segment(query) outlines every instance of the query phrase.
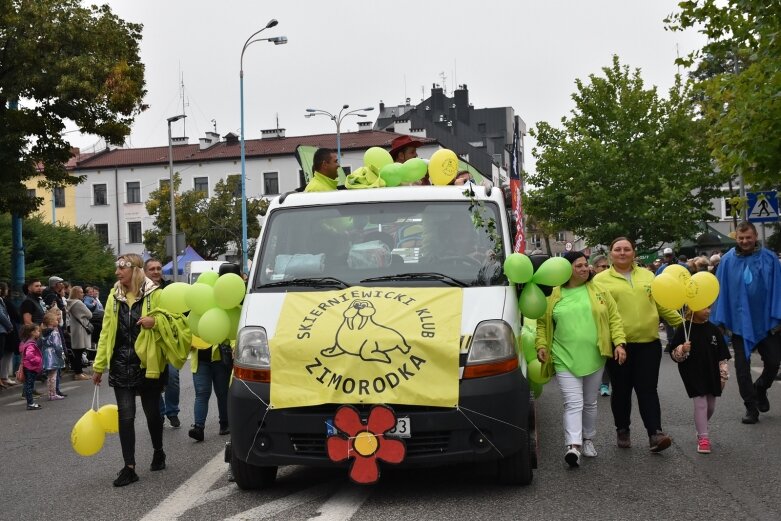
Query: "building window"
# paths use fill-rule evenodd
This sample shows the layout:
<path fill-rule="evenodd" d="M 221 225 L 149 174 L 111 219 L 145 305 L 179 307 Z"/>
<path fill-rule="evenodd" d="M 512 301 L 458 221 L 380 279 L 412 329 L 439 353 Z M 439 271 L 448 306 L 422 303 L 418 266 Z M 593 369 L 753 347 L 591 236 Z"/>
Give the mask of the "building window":
<path fill-rule="evenodd" d="M 209 190 L 208 177 L 195 177 L 194 180 L 194 190 L 203 193 L 205 198 L 209 198 Z"/>
<path fill-rule="evenodd" d="M 100 206 L 104 205 L 108 205 L 107 198 L 107 188 L 106 184 L 94 184 L 93 187 L 93 205 Z"/>
<path fill-rule="evenodd" d="M 535 233 L 531 235 L 531 243 L 537 247 L 539 247 L 541 243 L 541 238 L 539 234 Z"/>
<path fill-rule="evenodd" d="M 278 172 L 265 172 L 263 175 L 264 195 L 274 195 L 279 194 L 279 187 Z"/>
<path fill-rule="evenodd" d="M 102 223 L 104 224 L 94 224 L 94 229 L 99 238 L 100 244 L 104 245 L 108 245 L 109 239 L 108 224 Z"/>
<path fill-rule="evenodd" d="M 55 187 L 53 191 L 54 199 L 54 204 L 56 208 L 61 208 L 65 207 L 65 191 L 64 187 Z"/>
<path fill-rule="evenodd" d="M 141 197 L 140 184 L 139 180 L 134 182 L 126 182 L 126 202 L 130 204 L 135 203 L 141 203 Z"/>
<path fill-rule="evenodd" d="M 140 220 L 133 222 L 128 222 L 128 243 L 142 243 L 142 229 Z"/>
<path fill-rule="evenodd" d="M 28 189 L 27 192 L 28 197 L 32 199 L 37 197 L 36 190 L 34 189 Z"/>
<path fill-rule="evenodd" d="M 303 188 L 307 185 L 306 178 L 304 171 L 300 168 L 298 172 L 299 176 L 299 188 Z"/>
<path fill-rule="evenodd" d="M 482 134 L 485 134 L 486 132 L 486 124 L 484 123 L 479 123 L 478 126 L 478 132 Z"/>
<path fill-rule="evenodd" d="M 227 175 L 227 179 L 226 181 L 228 185 L 232 187 L 232 196 L 235 198 L 241 198 L 242 193 L 241 186 L 241 176 L 237 174 Z"/>
<path fill-rule="evenodd" d="M 557 232 L 556 241 L 559 242 L 565 242 L 566 240 L 566 233 L 562 231 L 558 231 L 560 232 Z"/>

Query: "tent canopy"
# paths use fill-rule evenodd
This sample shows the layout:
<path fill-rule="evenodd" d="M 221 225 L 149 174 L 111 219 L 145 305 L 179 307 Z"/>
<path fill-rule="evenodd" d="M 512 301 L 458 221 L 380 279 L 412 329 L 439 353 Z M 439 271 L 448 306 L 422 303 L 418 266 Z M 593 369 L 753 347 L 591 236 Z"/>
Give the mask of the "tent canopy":
<path fill-rule="evenodd" d="M 201 261 L 205 260 L 190 246 L 187 246 L 183 253 L 177 257 L 177 267 L 178 275 L 183 275 L 185 266 L 188 262 L 197 261 Z M 173 263 L 172 261 L 163 266 L 162 273 L 165 275 L 173 275 Z"/>
<path fill-rule="evenodd" d="M 724 251 L 735 246 L 737 242 L 727 235 L 720 232 L 708 224 L 703 222 L 698 227 L 699 230 L 694 240 L 688 240 L 682 241 L 679 248 L 680 252 L 690 257 L 699 254 L 708 254 L 714 250 Z"/>

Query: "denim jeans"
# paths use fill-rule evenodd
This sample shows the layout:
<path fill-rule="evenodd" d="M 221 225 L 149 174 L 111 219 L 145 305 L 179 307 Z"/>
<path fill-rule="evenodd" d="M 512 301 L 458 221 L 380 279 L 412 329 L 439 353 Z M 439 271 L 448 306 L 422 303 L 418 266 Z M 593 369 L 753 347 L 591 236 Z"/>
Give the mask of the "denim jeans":
<path fill-rule="evenodd" d="M 145 414 L 153 448 L 157 450 L 163 448 L 163 422 L 158 412 L 159 408 L 160 394 L 158 389 L 142 389 L 114 387 L 118 410 L 119 428 L 119 436 L 125 465 L 130 466 L 135 465 L 135 431 L 134 427 L 136 411 L 136 394 L 140 396 L 143 410 Z"/>
<path fill-rule="evenodd" d="M 195 425 L 202 427 L 205 425 L 212 386 L 213 386 L 217 399 L 219 422 L 221 428 L 228 427 L 227 402 L 228 386 L 230 371 L 221 361 L 207 362 L 199 361 L 196 373 L 193 374 L 193 379 L 195 391 L 194 420 Z"/>
<path fill-rule="evenodd" d="M 179 370 L 172 365 L 168 363 L 168 381 L 160 403 L 160 416 L 178 416 L 180 410 L 179 406 L 180 394 Z"/>
<path fill-rule="evenodd" d="M 34 403 L 33 398 L 33 394 L 35 382 L 39 373 L 29 370 L 26 368 L 22 371 L 24 371 L 25 379 L 23 388 L 25 397 L 28 405 L 32 405 Z"/>

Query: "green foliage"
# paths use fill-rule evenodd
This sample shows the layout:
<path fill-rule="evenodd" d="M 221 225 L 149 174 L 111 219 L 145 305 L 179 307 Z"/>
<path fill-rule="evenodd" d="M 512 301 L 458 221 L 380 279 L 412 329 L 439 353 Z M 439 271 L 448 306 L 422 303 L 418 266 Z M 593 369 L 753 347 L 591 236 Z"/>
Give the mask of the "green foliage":
<path fill-rule="evenodd" d="M 484 203 L 476 198 L 471 182 L 462 193 L 466 197 L 470 200 L 469 210 L 471 213 L 471 220 L 474 227 L 478 231 L 483 230 L 486 234 L 492 244 L 492 248 L 498 259 L 502 259 L 503 248 L 502 239 L 496 228 L 496 220 L 492 217 L 486 218 Z"/>
<path fill-rule="evenodd" d="M 39 277 L 44 279 L 55 274 L 74 283 L 86 283 L 106 285 L 114 280 L 114 255 L 111 249 L 101 244 L 99 237 L 92 228 L 86 226 L 55 225 L 43 221 L 39 216 L 25 219 L 24 225 L 25 261 L 25 278 Z M 10 279 L 11 238 L 11 216 L 3 213 L 0 217 L 0 279 Z"/>
<path fill-rule="evenodd" d="M 692 69 L 692 76 L 697 79 L 696 92 L 700 111 L 708 125 L 707 142 L 721 169 L 735 175 L 743 175 L 746 182 L 756 189 L 778 188 L 781 175 L 781 65 L 781 2 L 762 0 L 699 0 L 678 3 L 680 10 L 664 20 L 670 30 L 677 31 L 695 28 L 707 37 L 707 44 L 678 62 Z"/>
<path fill-rule="evenodd" d="M 694 116 L 689 91 L 678 76 L 666 99 L 659 98 L 655 87 L 645 89 L 639 69 L 632 71 L 614 55 L 612 65 L 602 69 L 603 76 L 590 75 L 588 84 L 576 79 L 577 91 L 572 95 L 575 105 L 570 118 L 562 117 L 560 129 L 541 121 L 532 132 L 538 142 L 532 153 L 537 158 L 536 173 L 528 176 L 528 183 L 536 189 L 529 191 L 526 208 L 529 215 L 558 229 L 568 229 L 585 238 L 589 245 L 606 244 L 618 236 L 628 236 L 647 249 L 693 234 L 698 221 L 709 219 L 710 199 L 717 196 L 726 176 L 713 171 L 707 149 L 702 145 L 705 123 Z"/>
<path fill-rule="evenodd" d="M 0 211 L 28 215 L 37 209 L 43 200 L 28 198 L 24 182 L 40 174 L 44 176 L 42 187 L 73 185 L 83 181 L 82 176 L 69 176 L 64 167 L 70 156 L 70 145 L 61 136 L 67 122 L 74 122 L 83 132 L 99 135 L 112 144 L 121 144 L 128 133 L 135 116 L 145 108 L 141 101 L 145 95 L 144 67 L 139 58 L 142 25 L 125 22 L 114 15 L 108 6 L 82 7 L 80 0 L 5 1 L 0 2 L 0 155 L 0 194 Z"/>
<path fill-rule="evenodd" d="M 212 198 L 205 198 L 203 193 L 194 189 L 182 193 L 178 192 L 181 182 L 180 174 L 176 173 L 174 177 L 177 231 L 185 233 L 187 243 L 206 259 L 214 259 L 227 252 L 231 242 L 240 250 L 242 237 L 241 228 L 241 199 L 233 194 L 240 192 L 240 179 L 236 176 L 218 181 Z M 170 234 L 171 219 L 169 187 L 167 183 L 151 193 L 146 205 L 147 212 L 154 217 L 154 228 L 144 232 L 144 243 L 147 250 L 153 255 L 168 262 L 171 258 L 165 247 L 165 237 Z M 259 216 L 264 215 L 270 203 L 265 199 L 247 200 L 247 218 L 248 250 L 253 252 L 256 239 L 260 232 Z"/>

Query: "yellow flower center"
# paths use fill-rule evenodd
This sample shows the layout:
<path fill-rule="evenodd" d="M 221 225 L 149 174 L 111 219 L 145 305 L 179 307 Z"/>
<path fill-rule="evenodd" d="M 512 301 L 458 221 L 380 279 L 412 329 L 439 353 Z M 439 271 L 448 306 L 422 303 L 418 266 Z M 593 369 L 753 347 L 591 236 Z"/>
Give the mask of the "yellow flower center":
<path fill-rule="evenodd" d="M 353 444 L 356 451 L 360 455 L 365 457 L 370 456 L 375 453 L 378 447 L 378 442 L 376 436 L 369 432 L 360 432 L 356 437 Z"/>

